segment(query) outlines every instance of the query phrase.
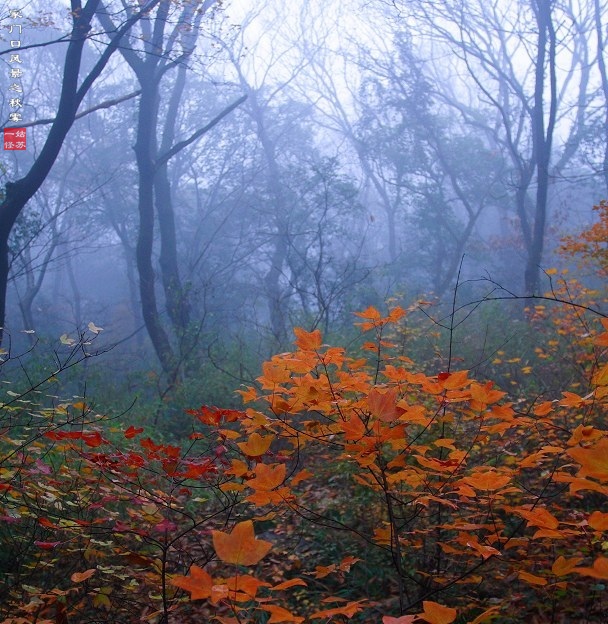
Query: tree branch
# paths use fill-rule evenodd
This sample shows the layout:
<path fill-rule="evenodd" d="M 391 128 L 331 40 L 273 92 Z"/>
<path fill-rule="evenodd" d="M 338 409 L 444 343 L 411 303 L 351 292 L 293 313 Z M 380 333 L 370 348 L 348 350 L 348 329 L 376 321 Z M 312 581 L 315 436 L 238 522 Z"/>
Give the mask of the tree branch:
<path fill-rule="evenodd" d="M 244 102 L 245 102 L 248 96 L 244 95 L 227 107 L 215 117 L 211 121 L 188 138 L 178 143 L 157 159 L 156 166 L 158 167 L 166 163 L 175 155 L 183 149 L 198 139 L 221 121 L 225 117 Z"/>
<path fill-rule="evenodd" d="M 138 96 L 142 90 L 138 90 L 126 95 L 104 101 L 90 108 L 75 115 L 75 120 L 79 119 L 98 110 L 108 108 Z M 54 123 L 55 118 L 48 118 L 44 119 L 40 119 L 35 121 L 20 124 L 21 127 L 31 127 L 39 125 L 44 125 Z"/>

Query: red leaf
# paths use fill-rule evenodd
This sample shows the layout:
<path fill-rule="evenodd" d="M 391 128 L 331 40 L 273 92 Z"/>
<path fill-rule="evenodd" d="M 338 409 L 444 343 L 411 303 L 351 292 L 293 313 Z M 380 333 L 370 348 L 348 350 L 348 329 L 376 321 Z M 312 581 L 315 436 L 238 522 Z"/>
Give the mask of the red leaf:
<path fill-rule="evenodd" d="M 144 427 L 136 428 L 132 425 L 128 427 L 128 428 L 124 433 L 125 438 L 130 439 L 134 437 L 145 430 L 142 428 Z"/>
<path fill-rule="evenodd" d="M 43 518 L 38 518 L 38 521 L 40 525 L 46 528 L 53 529 L 59 529 L 60 527 L 52 522 L 46 518 L 42 517 Z"/>
<path fill-rule="evenodd" d="M 47 550 L 52 550 L 57 546 L 62 543 L 58 541 L 54 542 L 38 541 L 34 541 L 34 544 L 40 548 Z"/>

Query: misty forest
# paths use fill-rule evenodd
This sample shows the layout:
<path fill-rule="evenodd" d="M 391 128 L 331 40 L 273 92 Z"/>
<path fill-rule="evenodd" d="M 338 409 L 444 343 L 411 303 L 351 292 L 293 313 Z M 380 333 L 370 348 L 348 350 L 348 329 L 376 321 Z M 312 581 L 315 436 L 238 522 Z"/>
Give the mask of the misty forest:
<path fill-rule="evenodd" d="M 4 135 L 0 184 L 0 624 L 377 623 L 599 623 L 608 621 L 608 10 L 604 0 L 260 0 L 0 0 L 0 112 Z"/>

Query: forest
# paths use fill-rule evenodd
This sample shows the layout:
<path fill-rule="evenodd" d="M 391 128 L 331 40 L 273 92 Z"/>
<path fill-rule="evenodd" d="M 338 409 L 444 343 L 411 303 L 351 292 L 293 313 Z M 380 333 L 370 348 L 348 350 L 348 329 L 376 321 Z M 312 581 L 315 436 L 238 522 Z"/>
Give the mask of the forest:
<path fill-rule="evenodd" d="M 285 3 L 274 0 L 0 0 L 0 114 L 4 142 L 0 166 L 0 624 L 181 624 L 215 622 L 222 624 L 428 624 L 605 623 L 608 611 L 608 5 L 600 0 L 302 0 Z"/>

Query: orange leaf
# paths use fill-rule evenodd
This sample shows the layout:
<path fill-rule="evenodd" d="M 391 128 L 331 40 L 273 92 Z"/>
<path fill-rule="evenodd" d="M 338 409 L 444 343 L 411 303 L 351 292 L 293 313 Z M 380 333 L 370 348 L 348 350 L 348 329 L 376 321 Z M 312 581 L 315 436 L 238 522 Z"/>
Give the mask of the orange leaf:
<path fill-rule="evenodd" d="M 270 613 L 272 617 L 268 620 L 268 624 L 293 623 L 299 624 L 304 621 L 304 617 L 296 616 L 282 607 L 274 605 L 265 605 L 261 607 L 261 609 Z"/>
<path fill-rule="evenodd" d="M 223 582 L 228 588 L 231 593 L 230 598 L 239 600 L 238 596 L 240 595 L 240 601 L 245 601 L 255 597 L 260 586 L 265 586 L 267 587 L 271 585 L 250 575 L 240 575 L 231 577 L 227 579 L 223 580 Z"/>
<path fill-rule="evenodd" d="M 257 390 L 253 387 L 247 385 L 245 390 L 236 390 L 237 393 L 241 395 L 243 403 L 248 403 L 257 400 L 258 396 Z"/>
<path fill-rule="evenodd" d="M 191 595 L 191 600 L 205 599 L 210 597 L 214 583 L 212 577 L 204 570 L 198 566 L 193 564 L 190 569 L 188 576 L 176 576 L 171 579 L 170 583 L 175 586 L 188 591 Z"/>
<path fill-rule="evenodd" d="M 263 375 L 257 379 L 262 383 L 263 389 L 273 389 L 275 385 L 290 381 L 291 377 L 291 373 L 282 363 L 278 364 L 271 362 L 264 362 L 262 366 Z"/>
<path fill-rule="evenodd" d="M 339 607 L 316 612 L 308 616 L 309 619 L 330 618 L 336 615 L 343 615 L 350 619 L 350 618 L 363 609 L 362 603 L 366 601 L 364 600 L 354 602 L 350 602 L 343 607 Z"/>
<path fill-rule="evenodd" d="M 83 582 L 92 576 L 96 571 L 96 569 L 89 569 L 81 573 L 73 573 L 70 578 L 72 582 L 77 583 Z"/>
<path fill-rule="evenodd" d="M 314 476 L 308 469 L 304 468 L 305 469 L 300 470 L 293 478 L 290 483 L 291 487 L 296 485 L 302 481 Z"/>
<path fill-rule="evenodd" d="M 383 392 L 378 391 L 376 388 L 372 388 L 368 395 L 367 400 L 371 414 L 376 417 L 385 422 L 392 422 L 404 413 L 404 409 L 396 405 L 398 389 L 394 388 Z"/>
<path fill-rule="evenodd" d="M 264 455 L 268 450 L 274 436 L 271 435 L 263 437 L 255 431 L 250 436 L 247 442 L 238 443 L 239 448 L 249 457 L 258 457 Z"/>
<path fill-rule="evenodd" d="M 520 571 L 518 576 L 520 579 L 525 581 L 530 584 L 535 585 L 543 586 L 547 584 L 547 579 L 532 574 L 524 571 Z"/>
<path fill-rule="evenodd" d="M 592 383 L 593 383 L 599 386 L 604 386 L 608 385 L 608 364 L 604 364 L 595 374 L 592 379 Z"/>
<path fill-rule="evenodd" d="M 608 438 L 603 438 L 592 447 L 587 448 L 579 447 L 567 450 L 567 453 L 575 459 L 581 466 L 577 476 L 582 477 L 593 477 L 602 480 L 608 480 Z"/>
<path fill-rule="evenodd" d="M 390 616 L 383 616 L 382 624 L 412 624 L 419 618 L 414 615 L 405 615 L 397 618 Z"/>
<path fill-rule="evenodd" d="M 282 484 L 285 480 L 286 468 L 285 464 L 276 464 L 270 465 L 259 463 L 255 469 L 255 478 L 248 480 L 247 485 L 256 490 L 266 491 L 270 491 Z"/>
<path fill-rule="evenodd" d="M 348 557 L 343 558 L 338 567 L 341 571 L 345 572 L 349 572 L 352 565 L 362 560 L 356 557 L 350 556 L 346 556 Z"/>
<path fill-rule="evenodd" d="M 595 578 L 604 580 L 608 579 L 608 558 L 604 557 L 598 557 L 594 562 L 592 567 L 573 568 L 573 571 L 579 574 Z"/>
<path fill-rule="evenodd" d="M 355 315 L 365 319 L 374 320 L 378 320 L 382 317 L 380 313 L 374 306 L 369 306 L 367 309 L 361 312 L 355 312 Z"/>
<path fill-rule="evenodd" d="M 455 620 L 457 615 L 456 609 L 450 608 L 431 601 L 424 601 L 423 604 L 424 612 L 418 617 L 420 617 L 430 624 L 449 624 Z"/>
<path fill-rule="evenodd" d="M 402 308 L 398 306 L 397 306 L 389 312 L 388 319 L 392 322 L 396 322 L 402 318 L 406 313 L 406 311 Z"/>
<path fill-rule="evenodd" d="M 541 417 L 546 415 L 550 413 L 553 409 L 553 401 L 545 401 L 537 406 L 533 411 L 534 415 Z"/>
<path fill-rule="evenodd" d="M 357 414 L 352 414 L 349 420 L 340 423 L 341 428 L 344 432 L 346 440 L 358 440 L 362 438 L 365 434 L 365 425 Z"/>
<path fill-rule="evenodd" d="M 491 607 L 479 615 L 473 620 L 468 624 L 480 624 L 496 617 L 498 617 L 500 611 L 500 607 L 496 606 Z"/>
<path fill-rule="evenodd" d="M 565 397 L 559 402 L 560 405 L 570 407 L 577 408 L 582 406 L 588 403 L 584 398 L 572 392 L 562 391 L 562 395 Z"/>
<path fill-rule="evenodd" d="M 270 589 L 273 591 L 278 591 L 282 590 L 287 589 L 294 586 L 307 586 L 307 583 L 302 579 L 296 578 L 280 583 Z"/>
<path fill-rule="evenodd" d="M 316 566 L 315 578 L 319 579 L 323 578 L 336 571 L 336 565 L 332 564 L 329 566 Z"/>
<path fill-rule="evenodd" d="M 509 483 L 511 479 L 510 476 L 501 474 L 493 470 L 484 470 L 463 478 L 460 480 L 477 490 L 490 491 L 495 491 L 504 487 Z"/>
<path fill-rule="evenodd" d="M 456 540 L 462 544 L 473 549 L 485 560 L 493 556 L 501 555 L 500 551 L 493 547 L 488 545 L 480 544 L 478 539 L 475 535 L 463 534 Z"/>
<path fill-rule="evenodd" d="M 548 529 L 557 529 L 559 525 L 559 521 L 547 509 L 540 507 L 530 510 L 516 509 L 515 512 L 527 520 L 529 526 L 535 526 Z"/>
<path fill-rule="evenodd" d="M 303 351 L 314 351 L 320 348 L 322 344 L 322 337 L 319 328 L 311 332 L 308 332 L 298 327 L 294 328 L 294 333 L 296 336 L 295 344 Z"/>
<path fill-rule="evenodd" d="M 493 389 L 493 382 L 490 381 L 483 385 L 475 383 L 471 385 L 470 391 L 472 399 L 486 405 L 495 403 L 507 394 L 505 392 Z"/>
<path fill-rule="evenodd" d="M 233 459 L 231 463 L 231 467 L 225 471 L 225 474 L 232 474 L 237 477 L 242 477 L 248 473 L 249 469 L 247 465 L 243 460 Z"/>
<path fill-rule="evenodd" d="M 446 373 L 447 376 L 440 379 L 441 384 L 444 389 L 460 389 L 464 387 L 470 383 L 467 370 L 463 370 L 450 373 Z"/>
<path fill-rule="evenodd" d="M 266 556 L 272 547 L 272 543 L 262 540 L 257 540 L 255 537 L 252 520 L 237 523 L 230 534 L 215 530 L 212 532 L 214 548 L 219 558 L 226 563 L 248 566 L 257 564 L 260 560 Z"/>
<path fill-rule="evenodd" d="M 553 574 L 557 576 L 564 576 L 572 572 L 575 567 L 579 563 L 583 560 L 581 557 L 577 557 L 569 559 L 565 559 L 563 556 L 559 556 L 553 564 L 551 569 Z"/>
<path fill-rule="evenodd" d="M 596 510 L 589 516 L 588 521 L 589 526 L 598 531 L 604 531 L 608 530 L 608 513 L 603 513 Z"/>
<path fill-rule="evenodd" d="M 577 446 L 583 441 L 585 448 L 588 448 L 588 443 L 592 442 L 601 438 L 602 436 L 602 431 L 594 428 L 593 426 L 585 425 L 579 425 L 574 430 L 571 437 L 568 441 L 568 446 Z"/>

